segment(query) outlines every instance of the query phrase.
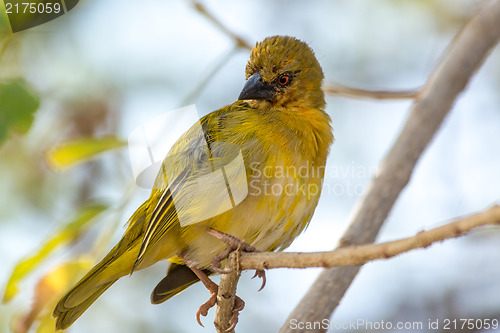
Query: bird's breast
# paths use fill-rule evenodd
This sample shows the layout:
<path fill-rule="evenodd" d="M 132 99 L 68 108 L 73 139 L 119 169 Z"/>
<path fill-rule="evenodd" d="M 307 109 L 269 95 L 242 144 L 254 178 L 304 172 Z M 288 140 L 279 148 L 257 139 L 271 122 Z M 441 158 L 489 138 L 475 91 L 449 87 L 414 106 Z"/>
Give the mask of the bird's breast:
<path fill-rule="evenodd" d="M 209 227 L 230 234 L 262 251 L 268 251 L 281 250 L 289 246 L 294 239 L 301 233 L 310 221 L 320 196 L 324 171 L 324 164 L 319 164 L 315 161 L 300 158 L 290 159 L 288 154 L 276 154 L 265 159 L 265 163 L 259 160 L 246 161 L 247 165 L 247 173 L 246 196 L 229 210 L 202 223 L 196 224 L 190 227 L 199 231 L 196 241 L 190 244 L 188 255 L 192 261 L 199 263 L 201 267 L 207 266 L 215 255 L 225 249 L 225 244 L 202 232 L 203 228 Z"/>

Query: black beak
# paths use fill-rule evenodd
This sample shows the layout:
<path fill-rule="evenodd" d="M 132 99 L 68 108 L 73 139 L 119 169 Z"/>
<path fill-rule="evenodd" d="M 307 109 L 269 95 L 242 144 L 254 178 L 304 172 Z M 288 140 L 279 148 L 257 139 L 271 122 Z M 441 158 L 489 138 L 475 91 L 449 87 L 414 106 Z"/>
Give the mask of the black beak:
<path fill-rule="evenodd" d="M 276 91 L 272 85 L 263 81 L 259 73 L 257 72 L 249 77 L 240 94 L 238 98 L 240 100 L 271 100 L 273 97 Z"/>

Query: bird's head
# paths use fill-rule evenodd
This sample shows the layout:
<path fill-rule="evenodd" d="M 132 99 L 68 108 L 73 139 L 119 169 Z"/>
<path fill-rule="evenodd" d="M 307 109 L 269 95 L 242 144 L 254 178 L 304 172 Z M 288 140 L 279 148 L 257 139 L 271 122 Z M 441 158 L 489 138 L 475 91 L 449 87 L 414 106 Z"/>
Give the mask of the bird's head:
<path fill-rule="evenodd" d="M 280 107 L 310 107 L 318 109 L 323 109 L 325 105 L 324 96 L 321 86 L 324 75 L 312 49 L 305 43 L 293 37 L 285 36 L 271 36 L 256 44 L 250 55 L 250 59 L 246 67 L 246 77 L 247 81 L 238 99 L 248 101 L 256 106 Z"/>

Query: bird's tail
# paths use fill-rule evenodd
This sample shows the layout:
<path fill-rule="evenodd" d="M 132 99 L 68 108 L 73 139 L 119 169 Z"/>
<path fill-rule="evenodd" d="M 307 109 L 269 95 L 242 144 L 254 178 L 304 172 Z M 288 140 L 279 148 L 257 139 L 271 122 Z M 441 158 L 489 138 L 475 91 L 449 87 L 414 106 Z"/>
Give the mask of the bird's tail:
<path fill-rule="evenodd" d="M 142 228 L 145 217 L 144 213 L 147 202 L 136 211 L 136 213 L 131 217 L 129 226 L 122 240 L 95 266 L 58 302 L 53 312 L 53 317 L 56 318 L 56 329 L 66 329 L 78 319 L 92 303 L 115 282 L 124 275 L 130 274 L 139 251 L 140 241 L 142 238 Z"/>
<path fill-rule="evenodd" d="M 56 330 L 62 330 L 66 329 L 74 323 L 87 309 L 97 298 L 113 284 L 117 280 L 114 280 L 94 289 L 94 293 L 92 294 L 80 303 L 74 306 L 67 306 L 65 303 L 69 297 L 69 293 L 59 302 L 52 315 L 56 318 Z M 75 288 L 80 286 L 78 284 Z"/>
<path fill-rule="evenodd" d="M 132 266 L 134 262 L 137 251 L 130 250 L 123 253 L 117 253 L 117 249 L 120 244 L 120 242 L 106 257 L 86 274 L 59 302 L 54 309 L 53 315 L 56 319 L 56 329 L 66 329 L 83 314 L 86 309 L 119 278 L 132 272 Z"/>

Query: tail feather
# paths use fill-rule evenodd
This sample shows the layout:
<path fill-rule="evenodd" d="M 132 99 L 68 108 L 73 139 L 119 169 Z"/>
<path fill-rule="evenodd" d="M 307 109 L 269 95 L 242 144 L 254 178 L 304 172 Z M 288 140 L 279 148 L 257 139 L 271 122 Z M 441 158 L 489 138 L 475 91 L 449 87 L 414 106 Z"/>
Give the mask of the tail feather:
<path fill-rule="evenodd" d="M 53 313 L 53 315 L 56 319 L 56 330 L 62 330 L 66 329 L 74 323 L 87 309 L 91 305 L 96 301 L 98 297 L 108 289 L 115 281 L 109 282 L 100 287 L 90 296 L 81 303 L 74 307 L 66 308 L 64 305 L 65 298 L 62 299 L 58 304 Z"/>
<path fill-rule="evenodd" d="M 53 312 L 53 317 L 56 318 L 56 329 L 66 329 L 83 314 L 90 305 L 115 282 L 121 277 L 131 273 L 133 264 L 138 251 L 143 232 L 145 216 L 145 211 L 148 203 L 146 201 L 135 213 L 131 218 L 129 226 L 122 239 L 106 256 L 83 277 L 57 304 Z"/>
<path fill-rule="evenodd" d="M 132 267 L 137 251 L 133 249 L 123 253 L 118 254 L 113 250 L 82 279 L 77 284 L 74 288 L 70 290 L 67 294 L 60 302 L 64 301 L 64 306 L 68 308 L 77 306 L 84 301 L 91 295 L 93 295 L 96 289 L 111 282 L 115 281 L 119 278 L 132 272 Z"/>
<path fill-rule="evenodd" d="M 81 316 L 86 309 L 105 291 L 115 282 L 124 275 L 130 274 L 134 256 L 137 251 L 132 250 L 118 255 L 115 247 L 106 257 L 86 274 L 59 302 L 56 306 L 53 313 L 53 317 L 57 318 L 56 329 L 64 329 L 68 327 Z"/>
<path fill-rule="evenodd" d="M 171 263 L 166 277 L 162 279 L 151 293 L 151 304 L 159 304 L 178 294 L 193 284 L 199 281 L 199 279 L 187 265 Z M 213 274 L 213 272 L 209 270 L 202 270 L 207 276 Z"/>

